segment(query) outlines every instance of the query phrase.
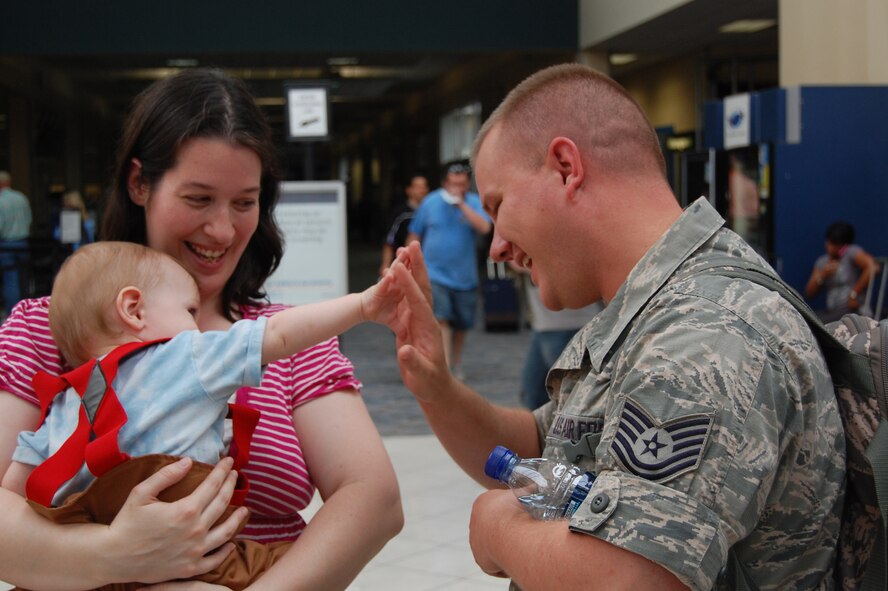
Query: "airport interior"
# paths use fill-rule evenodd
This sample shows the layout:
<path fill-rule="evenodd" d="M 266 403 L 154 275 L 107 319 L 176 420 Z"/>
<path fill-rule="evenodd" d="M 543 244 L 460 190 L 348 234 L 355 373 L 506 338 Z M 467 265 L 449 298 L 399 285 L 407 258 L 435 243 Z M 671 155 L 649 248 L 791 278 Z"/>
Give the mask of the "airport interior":
<path fill-rule="evenodd" d="M 80 188 L 90 207 L 100 209 L 122 118 L 135 94 L 155 79 L 194 65 L 218 67 L 247 81 L 277 133 L 285 181 L 334 180 L 345 182 L 349 247 L 377 245 L 387 210 L 402 197 L 403 177 L 418 169 L 431 175 L 434 189 L 442 162 L 468 157 L 472 134 L 512 86 L 535 70 L 558 62 L 581 61 L 603 70 L 625 86 L 642 106 L 661 137 L 674 192 L 684 204 L 704 194 L 727 214 L 730 162 L 741 161 L 758 186 L 761 219 L 745 231 L 793 286 L 799 287 L 821 243 L 821 230 L 834 218 L 854 221 L 860 241 L 874 253 L 888 252 L 879 222 L 885 217 L 885 182 L 877 155 L 885 153 L 885 121 L 878 114 L 888 80 L 885 37 L 878 30 L 888 9 L 884 0 L 856 0 L 852 3 L 796 0 L 609 2 L 605 0 L 558 0 L 547 3 L 454 1 L 426 6 L 404 1 L 297 3 L 274 0 L 257 9 L 241 4 L 103 2 L 85 7 L 67 3 L 15 3 L 5 8 L 6 29 L 0 40 L 0 169 L 10 170 L 16 188 L 29 196 L 34 214 L 33 239 L 51 238 L 51 217 L 65 188 Z M 328 89 L 329 135 L 313 142 L 287 139 L 286 89 L 307 83 Z M 725 97 L 750 94 L 753 123 L 749 145 L 726 150 L 719 134 Z M 801 138 L 785 135 L 794 124 Z"/>
<path fill-rule="evenodd" d="M 424 172 L 436 190 L 444 163 L 468 160 L 476 131 L 510 89 L 531 73 L 557 63 L 580 62 L 605 72 L 630 91 L 657 131 L 674 195 L 684 207 L 702 195 L 795 289 L 802 291 L 815 259 L 823 252 L 823 230 L 836 219 L 853 223 L 857 242 L 878 260 L 888 262 L 888 116 L 888 0 L 531 0 L 361 1 L 103 0 L 88 1 L 7 2 L 0 13 L 0 170 L 10 171 L 13 188 L 27 195 L 33 212 L 27 297 L 47 296 L 64 253 L 54 235 L 65 191 L 79 189 L 89 211 L 101 216 L 122 122 L 135 96 L 150 83 L 186 68 L 214 67 L 246 82 L 273 128 L 286 184 L 335 182 L 344 215 L 335 233 L 343 255 L 329 264 L 345 273 L 335 289 L 360 290 L 375 282 L 388 212 L 403 200 L 405 184 L 414 172 Z M 393 345 L 382 359 L 378 342 L 391 338 L 382 328 L 362 327 L 343 335 L 342 344 L 365 384 L 364 395 L 395 462 L 407 511 L 406 535 L 395 539 L 352 584 L 351 591 L 386 589 L 507 589 L 508 582 L 482 574 L 471 558 L 466 527 L 472 500 L 482 489 L 450 464 L 400 380 Z M 499 379 L 493 368 L 507 360 L 517 366 L 529 339 L 524 321 L 508 330 L 487 330 L 481 321 L 467 343 L 466 380 L 504 404 L 517 405 L 518 379 Z M 325 129 L 304 135 L 297 127 L 298 96 L 320 90 Z M 868 297 L 883 317 L 885 282 L 880 275 Z M 741 138 L 729 134 L 738 112 L 747 120 Z M 432 492 L 432 482 L 443 475 L 451 481 L 447 493 Z M 448 466 L 441 472 L 424 471 L 427 458 Z M 410 505 L 411 493 L 426 495 L 433 503 Z M 483 271 L 486 244 L 479 244 L 479 266 Z"/>

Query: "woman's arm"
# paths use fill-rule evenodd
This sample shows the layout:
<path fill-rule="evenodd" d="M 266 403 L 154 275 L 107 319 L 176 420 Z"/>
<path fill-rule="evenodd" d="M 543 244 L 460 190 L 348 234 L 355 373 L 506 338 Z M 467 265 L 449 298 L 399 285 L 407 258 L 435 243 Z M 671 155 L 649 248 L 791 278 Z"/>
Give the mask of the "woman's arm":
<path fill-rule="evenodd" d="M 279 312 L 268 318 L 262 344 L 262 365 L 288 357 L 343 333 L 357 324 L 368 320 L 388 325 L 397 314 L 399 294 L 392 276 L 386 275 L 375 284 L 358 293 L 353 293 L 333 299 L 291 307 Z"/>
<path fill-rule="evenodd" d="M 26 485 L 27 481 L 34 469 L 34 466 L 21 463 L 13 460 L 2 477 L 2 487 L 22 496 L 26 496 Z"/>
<path fill-rule="evenodd" d="M 849 307 L 856 310 L 862 302 L 872 277 L 878 270 L 878 266 L 874 259 L 871 255 L 861 248 L 855 255 L 853 261 L 855 265 L 861 271 L 856 282 L 852 287 L 852 292 L 849 298 Z"/>
<path fill-rule="evenodd" d="M 823 281 L 818 271 L 815 266 L 805 286 L 805 296 L 808 298 L 814 298 L 819 292 L 822 286 Z"/>
<path fill-rule="evenodd" d="M 276 591 L 293 590 L 327 590 L 345 589 L 370 560 L 404 525 L 398 484 L 388 455 L 363 401 L 354 391 L 338 391 L 299 406 L 293 413 L 294 425 L 299 436 L 308 469 L 324 503 L 286 555 L 249 587 L 250 591 L 265 589 Z"/>
<path fill-rule="evenodd" d="M 820 291 L 825 281 L 835 274 L 838 265 L 837 261 L 829 260 L 826 264 L 819 268 L 816 263 L 814 267 L 805 288 L 805 295 L 809 298 L 814 298 Z"/>
<path fill-rule="evenodd" d="M 95 587 L 114 582 L 141 581 L 158 581 L 191 576 L 215 568 L 230 551 L 230 546 L 208 557 L 203 555 L 221 545 L 232 535 L 246 513 L 238 512 L 220 526 L 211 527 L 225 509 L 234 485 L 235 473 L 231 471 L 231 459 L 225 459 L 191 496 L 174 503 L 160 503 L 156 497 L 159 492 L 184 477 L 191 464 L 187 460 L 168 466 L 135 488 L 118 516 L 110 526 L 93 524 L 56 525 L 38 515 L 22 497 L 8 490 L 0 490 L 0 580 L 24 587 L 44 591 L 73 591 Z M 0 470 L 5 471 L 10 463 L 18 432 L 35 428 L 40 413 L 36 406 L 7 392 L 0 391 Z"/>

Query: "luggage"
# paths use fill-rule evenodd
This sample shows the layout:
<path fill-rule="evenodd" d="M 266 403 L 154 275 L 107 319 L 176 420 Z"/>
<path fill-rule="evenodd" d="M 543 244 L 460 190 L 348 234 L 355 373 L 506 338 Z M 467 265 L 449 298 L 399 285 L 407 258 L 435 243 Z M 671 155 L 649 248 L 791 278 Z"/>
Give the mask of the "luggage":
<path fill-rule="evenodd" d="M 487 277 L 482 281 L 484 318 L 485 330 L 489 332 L 500 331 L 516 331 L 520 329 L 521 308 L 518 293 L 515 282 L 506 272 L 505 264 L 488 258 L 487 263 Z"/>

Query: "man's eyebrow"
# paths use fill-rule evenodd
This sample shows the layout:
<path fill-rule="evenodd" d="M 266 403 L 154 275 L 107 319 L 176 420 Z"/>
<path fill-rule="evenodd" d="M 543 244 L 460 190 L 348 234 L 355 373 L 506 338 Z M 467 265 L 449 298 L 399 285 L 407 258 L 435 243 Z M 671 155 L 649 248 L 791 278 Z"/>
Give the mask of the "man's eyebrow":
<path fill-rule="evenodd" d="M 500 194 L 495 191 L 490 191 L 479 195 L 481 201 L 482 207 L 487 213 L 491 213 L 488 205 L 488 201 L 499 198 Z"/>

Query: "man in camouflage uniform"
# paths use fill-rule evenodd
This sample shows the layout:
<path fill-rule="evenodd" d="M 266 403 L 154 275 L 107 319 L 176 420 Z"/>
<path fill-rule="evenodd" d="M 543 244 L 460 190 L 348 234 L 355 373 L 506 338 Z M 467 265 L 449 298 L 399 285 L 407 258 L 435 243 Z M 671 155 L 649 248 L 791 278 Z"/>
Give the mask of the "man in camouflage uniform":
<path fill-rule="evenodd" d="M 564 65 L 540 71 L 514 89 L 483 126 L 475 145 L 476 178 L 484 207 L 496 222 L 490 256 L 528 267 L 547 307 L 577 308 L 602 298 L 609 305 L 570 342 L 547 378 L 552 401 L 535 411 L 497 407 L 449 376 L 428 302 L 428 281 L 419 249 L 408 248 L 409 265 L 393 268 L 406 293 L 404 325 L 397 330 L 402 378 L 420 403 L 436 435 L 464 470 L 490 488 L 497 485 L 483 475 L 484 460 L 495 445 L 502 444 L 524 457 L 545 456 L 572 461 L 597 474 L 592 490 L 569 521 L 537 522 L 524 512 L 509 491 L 487 491 L 475 501 L 470 527 L 472 549 L 479 566 L 488 573 L 512 578 L 521 588 L 682 589 L 732 588 L 737 566 L 756 589 L 830 589 L 844 488 L 844 437 L 831 383 L 813 335 L 792 306 L 761 286 L 722 276 L 710 267 L 741 260 L 764 263 L 702 199 L 682 212 L 668 186 L 657 138 L 637 104 L 612 80 L 582 65 Z"/>

